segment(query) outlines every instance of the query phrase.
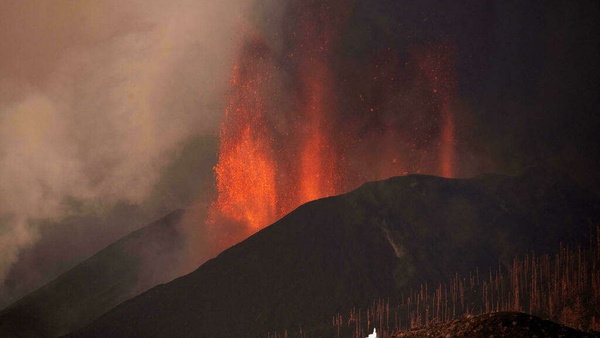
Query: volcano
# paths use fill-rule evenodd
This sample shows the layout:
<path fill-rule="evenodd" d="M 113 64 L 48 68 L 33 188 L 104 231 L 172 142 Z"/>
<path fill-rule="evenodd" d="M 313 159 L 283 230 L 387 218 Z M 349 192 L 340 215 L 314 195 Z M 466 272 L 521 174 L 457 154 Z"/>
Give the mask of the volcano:
<path fill-rule="evenodd" d="M 207 262 L 191 273 L 166 284 L 158 286 L 118 306 L 70 337 L 193 336 L 208 337 L 265 336 L 272 331 L 296 330 L 316 336 L 334 335 L 328 325 L 333 315 L 354 307 L 368 306 L 374 299 L 388 299 L 392 302 L 424 282 L 434 285 L 460 273 L 510 264 L 514 255 L 528 252 L 555 253 L 562 244 L 585 245 L 589 241 L 592 230 L 600 220 L 600 200 L 596 195 L 581 188 L 562 174 L 551 170 L 534 168 L 517 177 L 488 174 L 468 179 L 449 179 L 431 176 L 411 175 L 368 183 L 349 193 L 314 201 L 303 205 L 273 224 Z"/>
<path fill-rule="evenodd" d="M 0 152 L 0 335 L 163 336 L 261 336 L 298 331 L 300 336 L 329 336 L 349 311 L 353 320 L 373 317 L 372 303 L 378 308 L 417 306 L 427 314 L 409 323 L 429 324 L 427 296 L 439 290 L 435 312 L 447 321 L 470 312 L 463 287 L 471 277 L 467 296 L 486 304 L 477 311 L 517 311 L 545 306 L 552 312 L 558 296 L 579 290 L 566 312 L 538 316 L 576 327 L 559 318 L 580 315 L 600 331 L 600 263 L 600 253 L 598 196 L 575 185 L 574 180 L 598 194 L 600 187 L 598 98 L 598 2 L 587 0 L 573 4 L 564 1 L 530 2 L 487 0 L 462 2 L 365 0 L 260 0 L 211 2 L 127 1 L 99 6 L 70 3 L 58 6 L 3 5 L 7 26 L 0 31 L 8 47 L 2 49 Z M 73 269 L 76 263 L 133 229 L 177 208 L 187 208 L 119 241 Z M 519 176 L 478 175 L 487 171 L 512 175 L 533 164 L 545 164 L 566 173 L 536 167 Z M 439 309 L 443 294 L 450 295 L 463 313 Z M 526 289 L 547 295 L 542 303 L 520 299 Z M 9 307 L 3 308 L 70 269 L 67 273 Z M 517 271 L 541 273 L 530 281 Z M 378 325 L 378 332 L 386 336 L 392 332 Z M 552 293 L 541 281 L 552 280 Z M 362 336 L 370 321 L 353 336 Z"/>

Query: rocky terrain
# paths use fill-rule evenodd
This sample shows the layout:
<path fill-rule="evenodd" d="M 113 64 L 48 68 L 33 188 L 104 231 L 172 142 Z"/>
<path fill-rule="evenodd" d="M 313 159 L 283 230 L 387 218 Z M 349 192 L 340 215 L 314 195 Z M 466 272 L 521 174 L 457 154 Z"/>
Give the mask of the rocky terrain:
<path fill-rule="evenodd" d="M 413 338 L 446 337 L 485 338 L 507 338 L 560 337 L 569 338 L 600 337 L 600 333 L 592 333 L 576 330 L 538 317 L 516 312 L 498 312 L 463 318 L 444 323 L 429 326 L 395 334 L 390 338 Z"/>

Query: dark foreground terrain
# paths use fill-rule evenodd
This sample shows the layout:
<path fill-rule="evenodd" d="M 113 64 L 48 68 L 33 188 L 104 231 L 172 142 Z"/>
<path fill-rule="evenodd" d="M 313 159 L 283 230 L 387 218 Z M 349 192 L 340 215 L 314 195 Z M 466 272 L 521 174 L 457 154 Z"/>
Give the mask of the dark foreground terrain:
<path fill-rule="evenodd" d="M 498 312 L 468 317 L 444 323 L 429 326 L 395 334 L 390 338 L 416 338 L 437 337 L 496 338 L 505 338 L 562 337 L 567 338 L 600 337 L 599 333 L 588 333 L 564 326 L 551 321 L 541 319 L 541 318 L 517 312 Z"/>

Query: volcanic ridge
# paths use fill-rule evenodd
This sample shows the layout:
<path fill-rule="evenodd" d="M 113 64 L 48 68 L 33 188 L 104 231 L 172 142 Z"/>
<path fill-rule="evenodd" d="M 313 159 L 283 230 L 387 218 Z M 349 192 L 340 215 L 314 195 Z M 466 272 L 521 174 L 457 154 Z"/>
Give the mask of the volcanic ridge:
<path fill-rule="evenodd" d="M 366 184 L 350 193 L 306 203 L 275 223 L 202 265 L 195 271 L 166 284 L 160 285 L 118 306 L 70 337 L 190 336 L 207 337 L 266 336 L 271 332 L 302 332 L 311 336 L 333 336 L 335 329 L 331 325 L 331 317 L 352 308 L 365 308 L 376 299 L 386 299 L 393 303 L 423 283 L 437 285 L 455 276 L 479 269 L 486 271 L 495 266 L 510 266 L 513 256 L 530 252 L 553 254 L 563 245 L 589 245 L 591 236 L 600 219 L 600 204 L 596 195 L 581 188 L 561 173 L 541 168 L 534 168 L 517 177 L 488 174 L 469 179 L 446 179 L 432 176 L 410 175 Z"/>

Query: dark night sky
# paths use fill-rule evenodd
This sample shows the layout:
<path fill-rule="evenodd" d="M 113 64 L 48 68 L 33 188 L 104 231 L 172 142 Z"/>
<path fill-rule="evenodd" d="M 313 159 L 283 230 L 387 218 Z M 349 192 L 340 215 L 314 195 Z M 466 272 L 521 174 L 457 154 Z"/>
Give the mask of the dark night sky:
<path fill-rule="evenodd" d="M 598 78 L 600 74 L 596 59 L 599 54 L 599 40 L 596 33 L 600 27 L 598 1 L 470 1 L 450 2 L 425 0 L 412 2 L 400 1 L 357 1 L 348 35 L 360 36 L 362 48 L 355 53 L 393 46 L 401 50 L 412 44 L 449 39 L 457 45 L 456 66 L 460 97 L 466 101 L 474 124 L 473 132 L 483 152 L 490 154 L 496 170 L 511 173 L 531 164 L 550 164 L 565 170 L 596 191 L 600 191 L 599 172 L 600 127 Z"/>

